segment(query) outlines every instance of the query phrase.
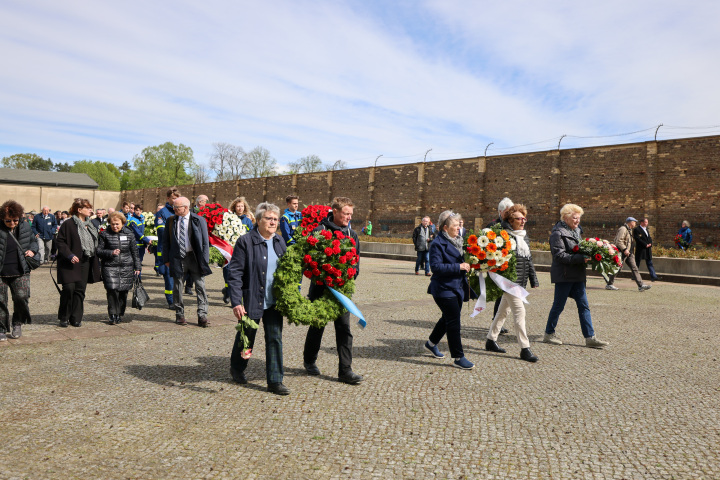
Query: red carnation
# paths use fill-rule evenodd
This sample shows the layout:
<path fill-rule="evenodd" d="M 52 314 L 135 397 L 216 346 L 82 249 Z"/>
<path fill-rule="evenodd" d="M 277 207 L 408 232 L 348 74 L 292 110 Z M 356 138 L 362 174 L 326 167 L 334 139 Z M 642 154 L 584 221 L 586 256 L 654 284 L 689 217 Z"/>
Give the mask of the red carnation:
<path fill-rule="evenodd" d="M 324 230 L 320 233 L 326 238 L 324 239 L 330 240 L 332 237 L 332 233 L 326 230 Z"/>
<path fill-rule="evenodd" d="M 310 236 L 312 237 L 308 237 L 307 242 L 309 244 L 312 246 L 314 246 L 318 243 L 318 239 L 314 237 Z"/>
<path fill-rule="evenodd" d="M 318 267 L 318 263 L 316 261 L 312 261 L 311 264 L 312 268 L 314 268 L 314 269 Z"/>
<path fill-rule="evenodd" d="M 579 246 L 577 245 L 575 245 L 572 250 L 574 252 L 572 253 L 577 253 L 579 250 Z"/>
<path fill-rule="evenodd" d="M 345 283 L 345 281 L 341 279 L 338 279 L 340 280 L 336 280 L 338 281 L 336 282 L 338 286 L 343 286 Z"/>
<path fill-rule="evenodd" d="M 311 278 L 313 276 L 312 271 L 308 270 L 305 270 L 303 273 L 304 276 L 308 278 Z"/>
<path fill-rule="evenodd" d="M 340 230 L 334 232 L 336 237 L 341 240 L 345 238 L 345 236 Z"/>
<path fill-rule="evenodd" d="M 332 256 L 333 254 L 333 249 L 329 247 L 327 248 L 325 248 L 324 252 L 326 256 Z"/>
<path fill-rule="evenodd" d="M 339 247 L 341 243 L 340 242 L 340 241 L 336 239 L 332 241 L 332 245 L 334 249 L 334 247 Z"/>
<path fill-rule="evenodd" d="M 348 268 L 347 273 L 349 277 L 354 277 L 356 270 L 355 269 L 351 267 L 352 268 Z"/>
<path fill-rule="evenodd" d="M 600 241 L 600 239 L 596 237 L 595 240 L 596 241 Z"/>
<path fill-rule="evenodd" d="M 347 258 L 345 256 L 341 256 L 340 258 L 339 256 L 339 261 L 341 264 L 345 264 L 347 262 Z"/>
<path fill-rule="evenodd" d="M 325 279 L 325 283 L 330 286 L 332 286 L 333 282 L 332 278 L 330 276 L 326 276 Z"/>
<path fill-rule="evenodd" d="M 357 245 L 356 244 L 355 240 L 353 238 L 349 238 L 350 241 L 353 246 Z"/>
<path fill-rule="evenodd" d="M 338 255 L 339 253 L 340 255 L 341 250 L 339 246 L 337 247 L 335 247 L 332 249 L 334 254 Z"/>
<path fill-rule="evenodd" d="M 312 272 L 313 276 L 320 276 L 321 272 L 316 268 L 314 268 Z"/>
<path fill-rule="evenodd" d="M 307 230 L 305 230 L 301 232 L 301 234 L 303 237 L 307 237 L 309 233 Z"/>
<path fill-rule="evenodd" d="M 596 253 L 594 257 L 596 261 L 601 261 L 602 259 L 602 255 L 600 253 Z"/>
<path fill-rule="evenodd" d="M 328 271 L 332 268 L 331 265 L 326 263 L 322 265 L 322 269 L 327 272 Z"/>
<path fill-rule="evenodd" d="M 353 257 L 350 262 L 352 264 L 350 265 L 355 265 L 357 262 L 357 258 L 355 257 Z"/>
<path fill-rule="evenodd" d="M 303 258 L 303 262 L 306 263 L 310 263 L 312 261 L 312 257 L 309 255 L 305 255 Z"/>
<path fill-rule="evenodd" d="M 316 285 L 322 285 L 324 284 L 323 281 L 319 280 L 317 280 L 316 283 Z"/>

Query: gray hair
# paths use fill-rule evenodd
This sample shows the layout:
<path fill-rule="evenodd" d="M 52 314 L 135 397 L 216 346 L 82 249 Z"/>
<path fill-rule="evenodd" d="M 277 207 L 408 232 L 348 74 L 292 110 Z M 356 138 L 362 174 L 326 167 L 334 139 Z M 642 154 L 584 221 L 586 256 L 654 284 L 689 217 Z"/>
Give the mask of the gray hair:
<path fill-rule="evenodd" d="M 201 199 L 205 199 L 206 202 L 209 201 L 209 197 L 205 195 L 202 194 L 196 197 L 196 205 Z M 233 211 L 232 213 L 234 213 Z"/>
<path fill-rule="evenodd" d="M 266 202 L 262 202 L 257 206 L 255 216 L 258 221 L 268 212 L 276 213 L 279 219 L 280 215 L 280 211 L 279 207 L 274 204 Z"/>
<path fill-rule="evenodd" d="M 513 201 L 507 197 L 505 197 L 499 202 L 498 207 L 498 215 L 502 217 L 503 212 L 508 208 L 514 205 Z"/>
<path fill-rule="evenodd" d="M 691 227 L 691 225 L 689 221 L 685 220 L 682 221 L 682 226 Z"/>
<path fill-rule="evenodd" d="M 443 227 L 450 224 L 451 222 L 456 221 L 458 222 L 462 218 L 460 214 L 452 212 L 452 210 L 447 210 L 442 212 L 439 216 L 438 221 L 438 229 L 442 232 Z"/>

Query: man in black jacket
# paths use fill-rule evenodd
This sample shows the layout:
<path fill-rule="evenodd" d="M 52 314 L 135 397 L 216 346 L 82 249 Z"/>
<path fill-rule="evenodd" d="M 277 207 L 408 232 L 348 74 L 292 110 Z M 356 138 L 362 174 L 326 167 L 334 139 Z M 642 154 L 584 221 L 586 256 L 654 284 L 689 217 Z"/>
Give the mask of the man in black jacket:
<path fill-rule="evenodd" d="M 199 327 L 205 327 L 209 325 L 207 318 L 208 310 L 208 300 L 203 277 L 212 273 L 209 264 L 209 243 L 207 225 L 205 219 L 190 211 L 190 200 L 185 197 L 179 197 L 174 200 L 173 210 L 175 214 L 168 219 L 163 232 L 163 258 L 173 280 L 173 297 L 176 314 L 176 323 L 180 325 L 186 325 L 183 297 L 183 287 L 185 275 L 189 274 L 194 283 L 198 302 L 197 309 Z"/>
<path fill-rule="evenodd" d="M 417 256 L 415 268 L 415 275 L 419 275 L 419 269 L 424 267 L 426 276 L 430 276 L 429 250 L 430 244 L 435 237 L 430 228 L 431 219 L 428 215 L 422 218 L 421 224 L 414 229 L 412 236 L 414 246 L 417 253 Z"/>
<path fill-rule="evenodd" d="M 352 343 L 353 337 L 350 326 L 350 313 L 346 312 L 334 321 L 339 364 L 338 378 L 342 382 L 350 384 L 357 384 L 364 380 L 362 376 L 353 372 L 351 367 L 352 359 Z M 332 210 L 315 230 L 341 231 L 345 235 L 354 239 L 359 256 L 359 239 L 356 233 L 349 226 L 355 206 L 348 197 L 336 197 L 332 204 Z M 304 367 L 309 375 L 320 375 L 320 371 L 316 364 L 318 354 L 321 344 L 324 328 L 310 327 L 307 334 L 304 349 Z M 323 295 L 326 286 L 312 284 L 307 297 L 312 301 Z M 355 278 L 359 273 L 359 262 L 355 267 L 357 271 Z"/>
<path fill-rule="evenodd" d="M 652 239 L 648 230 L 649 219 L 644 217 L 633 230 L 633 236 L 636 240 L 635 257 L 639 268 L 641 260 L 645 259 L 649 273 L 650 273 L 651 281 L 659 280 L 654 268 L 652 258 Z"/>

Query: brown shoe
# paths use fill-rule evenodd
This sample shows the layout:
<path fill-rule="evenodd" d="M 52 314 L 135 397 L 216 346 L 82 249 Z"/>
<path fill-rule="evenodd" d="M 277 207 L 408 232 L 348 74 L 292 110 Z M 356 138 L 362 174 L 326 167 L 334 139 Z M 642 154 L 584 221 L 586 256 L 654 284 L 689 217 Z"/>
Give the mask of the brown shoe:
<path fill-rule="evenodd" d="M 198 326 L 204 328 L 208 327 L 209 323 L 206 317 L 199 317 L 198 320 Z"/>
<path fill-rule="evenodd" d="M 175 323 L 179 325 L 183 326 L 187 325 L 184 315 L 176 315 L 176 318 Z"/>
<path fill-rule="evenodd" d="M 425 276 L 429 276 L 428 277 L 432 275 L 431 273 L 426 273 Z"/>

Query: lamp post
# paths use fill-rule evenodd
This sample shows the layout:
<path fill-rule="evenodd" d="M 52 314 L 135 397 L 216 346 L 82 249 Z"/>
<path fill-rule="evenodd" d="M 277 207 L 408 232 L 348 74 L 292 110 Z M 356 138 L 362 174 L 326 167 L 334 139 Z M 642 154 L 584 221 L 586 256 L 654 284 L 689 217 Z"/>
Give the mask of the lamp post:
<path fill-rule="evenodd" d="M 488 144 L 485 149 L 484 156 L 485 158 L 487 155 L 487 151 L 490 145 L 494 144 L 494 142 L 492 142 Z"/>
<path fill-rule="evenodd" d="M 431 147 L 430 149 L 428 149 L 425 153 L 425 154 L 424 158 L 423 163 L 425 163 L 427 155 L 432 149 Z"/>
<path fill-rule="evenodd" d="M 377 156 L 375 161 L 374 166 L 375 168 L 377 165 L 377 160 L 384 155 L 381 155 L 383 154 Z"/>

